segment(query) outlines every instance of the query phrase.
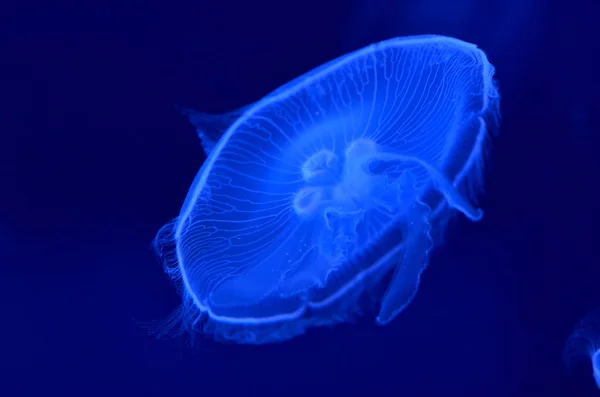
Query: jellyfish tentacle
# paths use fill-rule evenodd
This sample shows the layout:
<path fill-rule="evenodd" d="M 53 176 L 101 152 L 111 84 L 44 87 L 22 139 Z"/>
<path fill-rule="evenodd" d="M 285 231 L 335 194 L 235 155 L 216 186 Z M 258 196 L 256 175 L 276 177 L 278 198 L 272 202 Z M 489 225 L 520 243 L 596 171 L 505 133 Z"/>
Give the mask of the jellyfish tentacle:
<path fill-rule="evenodd" d="M 596 350 L 592 356 L 592 365 L 595 383 L 600 390 L 600 350 Z"/>

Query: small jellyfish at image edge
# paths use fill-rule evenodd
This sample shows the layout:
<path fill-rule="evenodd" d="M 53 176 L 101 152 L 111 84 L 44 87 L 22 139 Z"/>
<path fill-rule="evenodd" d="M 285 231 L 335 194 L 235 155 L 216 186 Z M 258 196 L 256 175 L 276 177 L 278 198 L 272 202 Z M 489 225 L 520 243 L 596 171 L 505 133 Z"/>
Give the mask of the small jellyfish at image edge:
<path fill-rule="evenodd" d="M 569 336 L 566 342 L 563 354 L 564 361 L 568 369 L 572 369 L 574 364 L 582 359 L 589 360 L 591 367 L 591 371 L 596 385 L 600 390 L 600 310 L 596 310 L 585 317 L 578 323 L 573 331 Z"/>
<path fill-rule="evenodd" d="M 481 194 L 491 137 L 497 130 L 500 98 L 493 78 L 494 68 L 479 47 L 453 38 L 433 35 L 395 38 L 373 44 L 326 63 L 280 87 L 257 102 L 226 115 L 210 115 L 182 108 L 196 129 L 207 157 L 191 186 L 177 218 L 159 231 L 155 240 L 155 249 L 165 265 L 166 272 L 179 288 L 183 299 L 182 307 L 157 329 L 158 335 L 199 334 L 220 341 L 256 344 L 280 342 L 304 333 L 308 328 L 345 322 L 364 312 L 367 303 L 378 305 L 377 324 L 386 325 L 410 304 L 416 293 L 437 234 L 445 227 L 450 214 L 460 213 L 473 222 L 481 220 L 484 212 L 476 205 Z"/>

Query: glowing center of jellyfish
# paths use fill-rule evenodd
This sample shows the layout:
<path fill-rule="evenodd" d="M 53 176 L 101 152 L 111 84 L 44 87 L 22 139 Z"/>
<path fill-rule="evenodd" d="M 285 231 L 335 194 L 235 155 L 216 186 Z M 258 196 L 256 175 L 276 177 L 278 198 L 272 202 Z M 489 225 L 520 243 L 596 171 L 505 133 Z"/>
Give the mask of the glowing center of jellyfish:
<path fill-rule="evenodd" d="M 339 202 L 350 200 L 357 202 L 361 202 L 370 197 L 376 185 L 382 183 L 382 177 L 372 174 L 369 170 L 369 163 L 374 160 L 377 150 L 376 144 L 372 140 L 364 139 L 361 139 L 351 142 L 345 151 L 345 164 L 343 178 L 341 182 L 334 188 L 333 195 L 333 199 Z"/>
<path fill-rule="evenodd" d="M 343 163 L 336 154 L 327 150 L 322 150 L 308 158 L 302 166 L 302 173 L 306 185 L 297 192 L 294 198 L 293 205 L 295 212 L 302 216 L 313 214 L 325 204 L 330 209 L 336 209 L 344 212 L 353 211 L 363 212 L 368 209 L 364 207 L 369 202 L 375 190 L 384 186 L 387 179 L 381 175 L 375 175 L 369 171 L 369 165 L 372 161 L 377 160 L 377 144 L 370 139 L 358 139 L 350 143 L 343 152 Z"/>

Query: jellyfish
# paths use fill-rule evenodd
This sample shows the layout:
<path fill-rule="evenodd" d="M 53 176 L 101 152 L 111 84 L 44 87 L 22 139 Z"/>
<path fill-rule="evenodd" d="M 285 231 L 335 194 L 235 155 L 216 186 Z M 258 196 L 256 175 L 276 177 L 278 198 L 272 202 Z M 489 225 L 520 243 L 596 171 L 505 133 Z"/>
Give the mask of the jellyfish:
<path fill-rule="evenodd" d="M 189 109 L 183 109 L 195 126 L 207 156 L 190 189 L 177 218 L 162 228 L 154 242 L 167 272 L 180 288 L 184 304 L 161 329 L 161 334 L 172 334 L 176 330 L 208 336 L 220 341 L 256 344 L 281 342 L 302 334 L 309 328 L 344 322 L 365 311 L 360 308 L 365 296 L 378 304 L 377 324 L 387 325 L 413 301 L 434 243 L 431 232 L 444 227 L 449 213 L 461 213 L 472 221 L 479 221 L 483 215 L 477 201 L 481 194 L 490 140 L 497 124 L 499 95 L 493 78 L 494 70 L 483 51 L 473 44 L 442 36 L 418 36 L 395 38 L 373 44 L 330 61 L 280 87 L 257 102 L 225 115 L 209 115 Z"/>
<path fill-rule="evenodd" d="M 598 388 L 600 389 L 600 310 L 596 310 L 583 318 L 577 325 L 573 331 L 568 337 L 563 354 L 566 365 L 570 369 L 577 359 L 584 358 L 590 360 L 593 377 Z"/>

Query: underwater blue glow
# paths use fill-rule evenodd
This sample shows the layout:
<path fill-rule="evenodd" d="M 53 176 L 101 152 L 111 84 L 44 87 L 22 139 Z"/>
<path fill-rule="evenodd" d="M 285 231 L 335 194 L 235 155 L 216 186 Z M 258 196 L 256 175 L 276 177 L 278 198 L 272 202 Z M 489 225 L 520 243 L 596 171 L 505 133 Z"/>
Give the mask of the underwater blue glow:
<path fill-rule="evenodd" d="M 185 303 L 165 329 L 182 322 L 184 330 L 212 335 L 216 339 L 247 343 L 267 343 L 285 340 L 304 332 L 308 327 L 342 322 L 356 314 L 359 297 L 366 293 L 376 295 L 385 276 L 394 273 L 382 296 L 377 322 L 385 325 L 395 318 L 414 298 L 433 243 L 430 233 L 433 227 L 443 228 L 444 222 L 433 223 L 455 210 L 476 222 L 484 215 L 475 205 L 483 184 L 483 167 L 490 136 L 488 126 L 496 121 L 499 96 L 493 81 L 494 69 L 478 47 L 452 38 L 437 36 L 417 36 L 392 39 L 374 44 L 331 61 L 282 86 L 258 102 L 227 115 L 219 116 L 184 110 L 197 129 L 208 156 L 192 184 L 178 218 L 161 230 L 156 239 L 157 252 L 165 259 L 167 273 L 180 285 Z"/>
<path fill-rule="evenodd" d="M 564 357 L 567 367 L 571 367 L 576 360 L 583 358 L 590 360 L 593 378 L 600 390 L 600 311 L 594 311 L 579 322 L 574 330 L 569 336 L 565 345 L 564 353 Z"/>

